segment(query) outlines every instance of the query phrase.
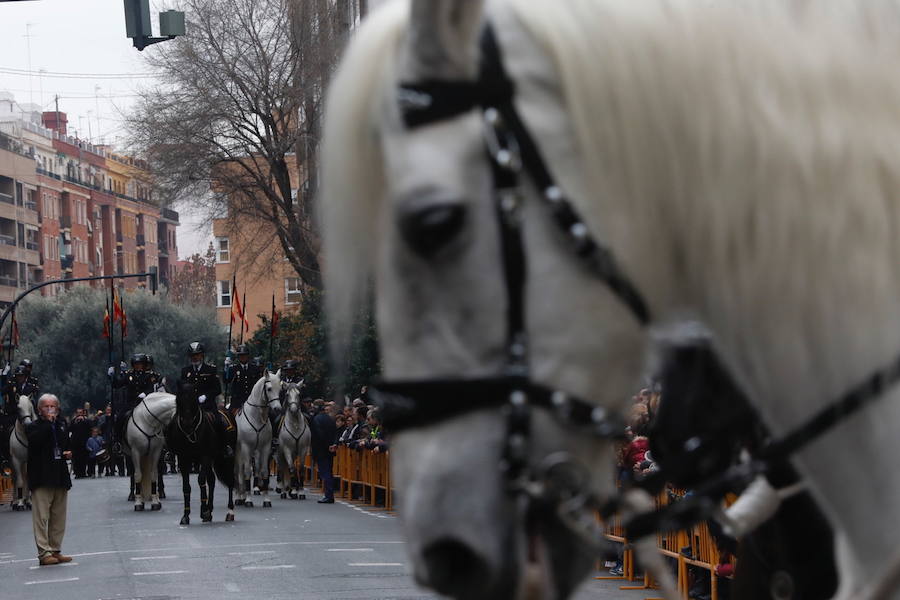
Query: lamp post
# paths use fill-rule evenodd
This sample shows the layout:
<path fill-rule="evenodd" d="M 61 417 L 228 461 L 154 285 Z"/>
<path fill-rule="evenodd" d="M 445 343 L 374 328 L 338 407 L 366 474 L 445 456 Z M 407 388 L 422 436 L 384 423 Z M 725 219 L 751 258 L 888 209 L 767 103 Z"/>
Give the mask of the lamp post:
<path fill-rule="evenodd" d="M 152 30 L 149 4 L 149 0 L 124 0 L 126 24 L 126 36 L 132 38 L 134 47 L 141 51 L 146 47 L 153 44 L 170 40 L 185 34 L 185 17 L 184 12 L 171 10 L 159 13 L 160 31 L 160 37 L 153 37 Z"/>

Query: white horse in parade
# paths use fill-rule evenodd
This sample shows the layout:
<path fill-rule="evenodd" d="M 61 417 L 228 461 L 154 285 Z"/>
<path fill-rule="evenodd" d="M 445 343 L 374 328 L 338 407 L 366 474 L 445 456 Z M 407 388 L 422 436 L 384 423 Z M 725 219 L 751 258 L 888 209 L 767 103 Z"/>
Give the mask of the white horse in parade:
<path fill-rule="evenodd" d="M 323 212 L 328 298 L 338 351 L 345 346 L 355 306 L 366 298 L 366 282 L 374 274 L 386 403 L 403 417 L 390 454 L 403 505 L 401 515 L 419 581 L 455 598 L 565 598 L 594 565 L 571 503 L 587 493 L 601 499 L 615 497 L 612 433 L 642 372 L 655 328 L 690 318 L 709 328 L 716 351 L 751 399 L 772 433 L 781 444 L 835 530 L 840 600 L 900 598 L 900 471 L 896 467 L 900 405 L 897 360 L 900 355 L 900 243 L 900 77 L 900 10 L 896 1 L 738 2 L 579 0 L 414 0 L 388 4 L 374 13 L 351 43 L 331 89 L 326 122 Z M 625 504 L 636 510 L 648 500 L 636 493 Z M 833 410 L 823 422 L 812 418 L 828 406 L 856 411 Z"/>
<path fill-rule="evenodd" d="M 28 442 L 25 432 L 25 425 L 35 420 L 37 416 L 31 397 L 23 395 L 18 398 L 17 411 L 17 420 L 14 427 L 10 430 L 9 446 L 15 485 L 15 497 L 11 506 L 14 511 L 26 510 L 31 508 L 31 495 L 28 480 L 27 466 L 28 458 Z"/>
<path fill-rule="evenodd" d="M 267 371 L 254 385 L 252 391 L 235 418 L 237 429 L 237 445 L 235 451 L 235 484 L 238 490 L 235 505 L 253 507 L 253 501 L 247 497 L 253 477 L 254 487 L 258 487 L 263 497 L 263 507 L 271 507 L 271 501 L 268 497 L 270 473 L 269 464 L 273 431 L 268 412 L 273 408 L 280 408 L 279 398 L 282 386 L 280 376 L 281 370 L 274 374 Z"/>
<path fill-rule="evenodd" d="M 303 381 L 299 383 L 289 383 L 285 385 L 286 395 L 284 411 L 279 430 L 278 438 L 279 442 L 277 456 L 277 463 L 283 487 L 280 498 L 305 499 L 304 483 L 305 469 L 305 459 L 310 450 L 311 434 L 309 424 L 301 409 L 301 390 L 303 386 Z"/>
<path fill-rule="evenodd" d="M 145 501 L 149 499 L 152 510 L 161 510 L 162 506 L 158 492 L 158 463 L 165 441 L 164 432 L 175 416 L 176 408 L 176 396 L 165 392 L 155 392 L 146 396 L 132 411 L 126 423 L 123 448 L 132 461 L 134 468 L 133 479 L 134 511 L 144 511 Z"/>

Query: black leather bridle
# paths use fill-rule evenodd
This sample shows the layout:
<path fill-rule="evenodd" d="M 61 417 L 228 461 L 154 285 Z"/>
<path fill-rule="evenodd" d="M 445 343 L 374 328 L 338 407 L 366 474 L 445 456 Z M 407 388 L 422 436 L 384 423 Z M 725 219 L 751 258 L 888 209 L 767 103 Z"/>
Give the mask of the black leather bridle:
<path fill-rule="evenodd" d="M 525 256 L 519 213 L 523 197 L 522 174 L 528 175 L 575 254 L 608 287 L 643 328 L 652 321 L 647 303 L 628 277 L 621 270 L 610 249 L 592 237 L 582 218 L 553 178 L 538 147 L 514 105 L 515 86 L 505 70 L 493 29 L 487 24 L 482 35 L 480 72 L 477 81 L 436 80 L 400 83 L 397 98 L 405 125 L 411 129 L 441 122 L 478 109 L 483 114 L 486 152 L 493 174 L 495 212 L 499 228 L 507 303 L 507 355 L 504 370 L 496 376 L 474 379 L 380 381 L 369 392 L 382 411 L 385 424 L 392 432 L 434 424 L 478 410 L 502 407 L 507 416 L 507 434 L 502 466 L 511 493 L 525 495 L 535 502 L 553 505 L 564 521 L 585 538 L 593 530 L 585 511 L 596 509 L 608 517 L 621 507 L 617 498 L 602 505 L 579 485 L 584 485 L 584 470 L 570 457 L 561 453 L 549 456 L 540 466 L 529 468 L 527 455 L 532 409 L 543 408 L 568 427 L 582 430 L 601 439 L 616 440 L 624 438 L 625 424 L 619 416 L 562 390 L 550 389 L 531 380 L 524 315 Z M 784 463 L 785 459 L 875 399 L 900 380 L 900 359 L 866 379 L 800 426 L 758 452 L 754 460 L 728 469 L 698 486 L 689 502 L 674 503 L 664 510 L 637 516 L 626 525 L 631 537 L 641 537 L 659 531 L 678 529 L 712 517 L 723 494 Z M 694 438 L 679 460 L 689 464 L 700 447 Z M 646 483 L 648 488 L 659 488 L 667 475 L 661 471 Z"/>

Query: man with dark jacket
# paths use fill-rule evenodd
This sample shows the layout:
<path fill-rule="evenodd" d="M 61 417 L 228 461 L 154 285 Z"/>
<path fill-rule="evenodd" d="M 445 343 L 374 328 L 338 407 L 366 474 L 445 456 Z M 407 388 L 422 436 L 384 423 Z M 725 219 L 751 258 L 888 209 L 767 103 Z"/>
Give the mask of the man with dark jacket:
<path fill-rule="evenodd" d="M 232 362 L 231 358 L 226 358 L 223 378 L 226 384 L 230 386 L 230 405 L 229 409 L 233 415 L 237 414 L 250 394 L 254 386 L 263 375 L 261 368 L 250 363 L 250 355 L 247 345 L 241 344 L 236 348 L 237 363 Z"/>
<path fill-rule="evenodd" d="M 80 408 L 76 410 L 74 418 L 69 426 L 70 447 L 72 448 L 72 465 L 75 478 L 78 479 L 87 477 L 87 470 L 88 452 L 86 446 L 86 442 L 90 438 L 92 425 L 85 415 L 85 410 Z"/>
<path fill-rule="evenodd" d="M 188 347 L 188 353 L 190 360 L 190 364 L 182 369 L 181 376 L 181 382 L 193 384 L 197 400 L 200 404 L 202 409 L 217 414 L 216 397 L 222 393 L 221 386 L 216 368 L 212 365 L 204 362 L 205 351 L 201 342 L 191 342 Z"/>
<path fill-rule="evenodd" d="M 329 504 L 334 503 L 334 484 L 332 470 L 334 456 L 330 448 L 334 443 L 336 432 L 336 427 L 333 412 L 333 406 L 329 406 L 323 411 L 316 415 L 312 422 L 311 432 L 312 436 L 311 443 L 312 456 L 315 462 L 324 487 L 324 497 L 317 502 L 321 504 Z"/>
<path fill-rule="evenodd" d="M 66 459 L 70 458 L 69 440 L 64 421 L 59 414 L 59 400 L 54 394 L 43 394 L 38 401 L 39 418 L 24 427 L 29 444 L 28 463 L 28 484 L 32 494 L 33 528 L 40 566 L 71 562 L 71 557 L 62 555 L 60 551 L 66 524 L 67 493 L 71 485 Z"/>

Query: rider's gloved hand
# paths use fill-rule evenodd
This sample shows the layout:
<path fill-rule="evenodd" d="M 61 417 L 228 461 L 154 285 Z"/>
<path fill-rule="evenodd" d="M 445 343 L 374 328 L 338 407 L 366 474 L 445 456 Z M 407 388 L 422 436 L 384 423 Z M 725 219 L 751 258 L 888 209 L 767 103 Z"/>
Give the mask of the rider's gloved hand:
<path fill-rule="evenodd" d="M 112 366 L 110 366 L 107 371 L 107 375 L 110 377 L 112 377 L 113 376 L 115 372 L 115 368 Z"/>
<path fill-rule="evenodd" d="M 10 364 L 8 361 L 0 374 L 0 375 L 5 376 L 9 374 L 10 370 Z"/>
<path fill-rule="evenodd" d="M 128 365 L 123 361 L 121 361 L 119 367 L 121 371 L 125 371 L 128 369 Z"/>
<path fill-rule="evenodd" d="M 138 396 L 139 399 L 143 400 L 146 396 L 146 394 L 144 393 L 140 393 Z"/>
<path fill-rule="evenodd" d="M 232 358 L 230 357 L 226 357 L 224 363 L 225 366 L 228 367 L 232 366 L 233 362 Z"/>
<path fill-rule="evenodd" d="M 205 402 L 207 398 L 206 395 L 200 395 L 198 398 L 198 403 L 202 404 L 203 403 Z"/>

